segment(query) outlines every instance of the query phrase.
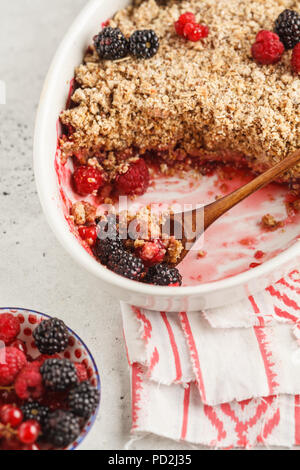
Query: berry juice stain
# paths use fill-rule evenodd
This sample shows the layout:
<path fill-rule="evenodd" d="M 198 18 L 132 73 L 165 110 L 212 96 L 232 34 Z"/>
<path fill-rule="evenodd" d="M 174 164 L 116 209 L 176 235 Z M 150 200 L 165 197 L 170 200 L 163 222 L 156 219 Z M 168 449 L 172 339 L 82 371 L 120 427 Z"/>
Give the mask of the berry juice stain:
<path fill-rule="evenodd" d="M 295 201 L 287 186 L 273 183 L 269 185 L 246 199 L 215 222 L 198 242 L 179 266 L 180 273 L 183 277 L 183 286 L 190 286 L 224 279 L 252 269 L 273 258 L 285 250 L 296 241 L 300 234 L 300 212 L 288 210 L 288 204 Z M 157 207 L 175 206 L 179 204 L 182 209 L 189 204 L 189 208 L 210 203 L 234 191 L 255 177 L 247 170 L 238 170 L 231 167 L 222 167 L 220 172 L 217 166 L 212 166 L 212 170 L 206 172 L 198 178 L 192 172 L 186 174 L 183 179 L 177 176 L 167 177 L 156 171 L 146 194 L 136 198 L 133 202 L 129 201 L 128 208 L 133 204 L 136 210 L 149 205 Z M 65 165 L 60 164 L 56 159 L 58 177 L 65 215 L 71 230 L 84 248 L 91 254 L 90 248 L 80 238 L 76 230 L 69 220 L 68 216 L 71 204 L 83 198 L 75 194 L 69 182 L 72 170 L 70 161 Z M 268 231 L 262 227 L 261 220 L 265 214 L 270 214 L 277 220 L 283 222 L 283 228 L 273 231 Z M 98 203 L 92 195 L 84 199 L 94 205 Z M 198 256 L 201 251 L 208 253 L 205 257 Z M 263 253 L 261 259 L 257 253 Z"/>

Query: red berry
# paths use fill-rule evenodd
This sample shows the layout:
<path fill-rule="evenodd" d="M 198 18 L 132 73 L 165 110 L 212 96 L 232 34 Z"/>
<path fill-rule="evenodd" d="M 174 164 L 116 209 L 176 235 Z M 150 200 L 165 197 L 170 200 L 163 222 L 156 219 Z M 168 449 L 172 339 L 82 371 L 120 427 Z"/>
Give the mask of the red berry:
<path fill-rule="evenodd" d="M 144 159 L 140 159 L 133 163 L 132 163 L 128 170 L 125 174 L 119 174 L 116 179 L 115 186 L 116 184 L 116 190 L 119 195 L 126 195 L 130 196 L 137 195 L 143 195 L 147 190 L 149 185 L 150 177 L 149 171 Z"/>
<path fill-rule="evenodd" d="M 175 30 L 177 34 L 177 35 L 182 36 L 183 36 L 184 24 L 182 24 L 179 20 L 174 23 Z"/>
<path fill-rule="evenodd" d="M 280 40 L 279 36 L 275 33 L 271 31 L 266 30 L 262 30 L 257 33 L 255 42 L 264 41 L 264 40 L 269 41 L 273 41 L 271 40 L 278 41 Z"/>
<path fill-rule="evenodd" d="M 18 397 L 23 400 L 27 400 L 30 398 L 40 398 L 43 394 L 44 390 L 42 382 L 42 377 L 39 370 L 41 365 L 39 362 L 33 362 L 23 369 L 19 374 L 16 379 L 15 384 L 15 391 Z"/>
<path fill-rule="evenodd" d="M 8 386 L 12 384 L 20 371 L 27 363 L 26 357 L 24 353 L 15 348 L 8 347 L 0 351 L 0 386 Z"/>
<path fill-rule="evenodd" d="M 86 196 L 94 192 L 99 190 L 99 188 L 103 185 L 104 181 L 103 175 L 98 169 L 86 166 L 79 166 L 75 171 L 73 175 L 74 186 L 77 193 L 82 196 Z"/>
<path fill-rule="evenodd" d="M 8 425 L 8 424 L 13 428 L 17 428 L 21 423 L 23 419 L 23 414 L 21 410 L 15 406 L 13 405 L 4 405 L 0 410 L 0 419 L 2 424 Z"/>
<path fill-rule="evenodd" d="M 175 22 L 174 25 L 176 33 L 180 36 L 183 36 L 184 34 L 184 26 L 188 23 L 194 24 L 196 20 L 194 14 L 190 12 L 186 12 L 179 17 L 178 21 Z"/>
<path fill-rule="evenodd" d="M 276 34 L 269 31 L 263 31 L 258 32 L 256 42 L 252 46 L 251 50 L 252 56 L 256 62 L 264 65 L 273 64 L 277 63 L 281 58 L 284 51 L 284 45 Z"/>
<path fill-rule="evenodd" d="M 295 73 L 300 74 L 300 43 L 298 43 L 293 50 L 292 55 L 292 68 Z"/>
<path fill-rule="evenodd" d="M 78 380 L 80 383 L 84 382 L 88 380 L 88 375 L 87 370 L 84 364 L 76 363 L 74 364 L 76 369 Z"/>
<path fill-rule="evenodd" d="M 183 32 L 183 36 L 186 38 L 188 38 L 190 34 L 195 30 L 193 29 L 197 26 L 196 25 L 195 23 L 186 23 L 184 26 Z"/>
<path fill-rule="evenodd" d="M 205 25 L 187 23 L 184 27 L 184 37 L 193 42 L 196 42 L 208 36 L 209 32 L 209 28 Z"/>
<path fill-rule="evenodd" d="M 204 38 L 208 37 L 208 36 L 210 32 L 210 30 L 208 26 L 206 25 L 200 25 L 202 29 L 202 38 Z"/>
<path fill-rule="evenodd" d="M 191 12 L 188 12 L 181 14 L 178 21 L 182 24 L 184 25 L 188 23 L 195 23 L 196 21 L 195 15 Z"/>
<path fill-rule="evenodd" d="M 25 444 L 34 444 L 37 440 L 41 430 L 39 423 L 35 421 L 31 420 L 22 424 L 18 430 L 18 436 L 21 442 Z"/>
<path fill-rule="evenodd" d="M 148 242 L 145 243 L 141 248 L 137 250 L 137 254 L 145 263 L 148 266 L 161 263 L 164 259 L 166 253 L 166 249 L 163 243 L 160 239 L 155 239 L 155 240 Z"/>
<path fill-rule="evenodd" d="M 86 227 L 87 226 L 82 226 L 78 228 L 78 230 L 80 237 L 90 245 L 93 246 L 97 239 L 97 231 L 96 226 Z"/>
<path fill-rule="evenodd" d="M 20 332 L 20 323 L 18 318 L 13 315 L 8 313 L 7 314 L 3 313 L 5 314 L 0 314 L 0 341 L 2 341 L 7 345 L 11 342 L 17 337 Z"/>
<path fill-rule="evenodd" d="M 14 341 L 10 344 L 10 346 L 15 348 L 22 352 L 26 355 L 27 355 L 27 347 L 25 342 L 18 339 Z"/>

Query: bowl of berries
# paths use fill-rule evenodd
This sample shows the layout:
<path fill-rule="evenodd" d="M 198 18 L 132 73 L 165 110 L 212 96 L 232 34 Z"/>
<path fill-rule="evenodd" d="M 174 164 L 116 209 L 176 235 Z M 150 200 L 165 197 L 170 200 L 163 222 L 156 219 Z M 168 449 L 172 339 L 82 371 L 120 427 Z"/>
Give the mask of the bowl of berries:
<path fill-rule="evenodd" d="M 90 351 L 81 339 L 60 320 L 38 312 L 24 309 L 0 308 L 0 450 L 75 450 L 83 441 L 95 422 L 100 402 L 100 379 L 98 370 Z"/>

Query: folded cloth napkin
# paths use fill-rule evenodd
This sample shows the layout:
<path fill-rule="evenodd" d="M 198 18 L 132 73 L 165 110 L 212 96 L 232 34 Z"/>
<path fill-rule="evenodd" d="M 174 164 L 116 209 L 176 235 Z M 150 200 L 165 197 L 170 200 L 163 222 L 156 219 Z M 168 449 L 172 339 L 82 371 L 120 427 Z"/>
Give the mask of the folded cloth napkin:
<path fill-rule="evenodd" d="M 170 313 L 150 311 L 121 303 L 128 361 L 131 368 L 132 382 L 133 435 L 152 433 L 172 439 L 221 448 L 244 447 L 249 448 L 256 445 L 292 446 L 300 444 L 300 272 L 294 271 L 263 292 L 249 297 L 242 302 L 216 309 L 199 312 L 186 312 Z"/>

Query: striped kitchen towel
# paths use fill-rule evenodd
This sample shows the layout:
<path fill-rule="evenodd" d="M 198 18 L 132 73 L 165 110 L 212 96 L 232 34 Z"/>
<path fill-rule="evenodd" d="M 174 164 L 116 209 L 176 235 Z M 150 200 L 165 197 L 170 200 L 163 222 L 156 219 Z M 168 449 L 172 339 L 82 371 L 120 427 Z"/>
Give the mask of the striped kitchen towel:
<path fill-rule="evenodd" d="M 252 296 L 237 304 L 203 312 L 190 312 L 170 313 L 150 311 L 122 304 L 123 320 L 128 359 L 131 368 L 132 382 L 133 434 L 138 435 L 149 432 L 176 440 L 181 440 L 196 444 L 222 448 L 243 447 L 250 448 L 259 444 L 285 446 L 300 445 L 300 276 L 298 271 L 294 271 L 263 292 Z"/>

